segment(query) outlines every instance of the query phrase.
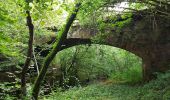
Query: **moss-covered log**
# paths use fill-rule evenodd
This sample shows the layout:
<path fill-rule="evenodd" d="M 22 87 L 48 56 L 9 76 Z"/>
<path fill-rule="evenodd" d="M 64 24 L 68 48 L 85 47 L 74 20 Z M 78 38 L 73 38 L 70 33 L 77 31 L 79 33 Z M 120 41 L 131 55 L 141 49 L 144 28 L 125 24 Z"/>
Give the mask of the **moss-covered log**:
<path fill-rule="evenodd" d="M 67 34 L 72 24 L 76 17 L 76 16 L 81 4 L 79 3 L 77 3 L 74 10 L 70 16 L 69 17 L 66 24 L 60 32 L 58 36 L 57 41 L 56 41 L 52 50 L 48 55 L 44 61 L 44 62 L 41 68 L 42 68 L 40 73 L 36 81 L 35 82 L 32 93 L 32 98 L 35 100 L 39 99 L 38 98 L 39 90 L 40 90 L 40 86 L 44 78 L 47 71 L 49 65 L 58 52 L 59 52 L 62 45 L 65 40 L 66 40 Z"/>

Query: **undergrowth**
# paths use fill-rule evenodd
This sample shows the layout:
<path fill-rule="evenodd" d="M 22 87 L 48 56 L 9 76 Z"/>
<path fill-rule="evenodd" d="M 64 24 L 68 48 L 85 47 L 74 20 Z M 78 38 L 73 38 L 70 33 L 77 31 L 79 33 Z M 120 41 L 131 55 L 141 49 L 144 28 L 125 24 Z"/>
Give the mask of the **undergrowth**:
<path fill-rule="evenodd" d="M 155 80 L 150 81 L 149 83 L 141 84 L 131 85 L 124 83 L 123 84 L 112 82 L 114 81 L 107 81 L 101 82 L 97 84 L 92 84 L 85 87 L 76 87 L 72 88 L 67 91 L 63 92 L 59 91 L 53 92 L 48 96 L 47 96 L 41 99 L 46 100 L 170 100 L 170 72 L 168 72 L 164 74 L 159 74 L 157 79 Z"/>

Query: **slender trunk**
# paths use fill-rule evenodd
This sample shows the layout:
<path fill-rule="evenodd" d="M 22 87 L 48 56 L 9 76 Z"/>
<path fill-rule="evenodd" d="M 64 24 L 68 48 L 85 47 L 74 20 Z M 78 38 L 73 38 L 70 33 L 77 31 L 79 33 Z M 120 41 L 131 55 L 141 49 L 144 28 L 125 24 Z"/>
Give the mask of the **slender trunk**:
<path fill-rule="evenodd" d="M 37 73 L 39 75 L 39 67 L 38 67 L 37 59 L 36 59 L 35 52 L 33 48 L 32 54 L 33 54 L 33 59 L 34 59 L 34 62 L 36 67 Z M 34 47 L 33 47 L 34 48 Z"/>
<path fill-rule="evenodd" d="M 30 12 L 28 11 L 26 11 L 27 17 L 26 16 L 27 24 L 27 25 L 29 29 L 29 39 L 28 46 L 27 57 L 24 65 L 22 71 L 21 82 L 21 86 L 22 96 L 26 96 L 26 73 L 30 64 L 31 59 L 32 57 L 33 43 L 33 39 L 34 27 L 32 23 L 32 18 L 31 20 Z"/>
<path fill-rule="evenodd" d="M 44 78 L 47 71 L 47 69 L 49 66 L 49 65 L 53 59 L 60 49 L 63 43 L 66 39 L 68 31 L 69 31 L 70 27 L 75 19 L 78 11 L 80 7 L 81 4 L 79 2 L 78 5 L 77 3 L 73 12 L 67 21 L 66 25 L 62 28 L 64 28 L 59 35 L 58 41 L 56 41 L 52 50 L 48 55 L 44 61 L 44 62 L 41 68 L 42 68 L 40 73 L 35 82 L 32 93 L 32 97 L 34 100 L 38 100 L 39 90 L 40 90 L 40 86 Z"/>

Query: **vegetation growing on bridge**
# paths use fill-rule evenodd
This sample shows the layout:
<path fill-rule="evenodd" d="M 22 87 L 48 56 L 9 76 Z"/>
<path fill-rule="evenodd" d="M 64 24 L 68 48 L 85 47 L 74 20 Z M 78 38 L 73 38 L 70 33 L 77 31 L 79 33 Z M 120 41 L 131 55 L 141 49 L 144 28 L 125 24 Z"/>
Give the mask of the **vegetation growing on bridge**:
<path fill-rule="evenodd" d="M 141 100 L 149 99 L 153 100 L 158 99 L 168 100 L 170 96 L 168 87 L 169 83 L 168 79 L 170 75 L 168 71 L 170 67 L 170 51 L 169 53 L 170 45 L 170 2 L 167 0 L 113 0 L 7 0 L 3 1 L 0 1 L 0 99 L 31 99 L 35 100 L 42 99 L 47 99 L 51 100 L 52 98 L 64 100 L 75 99 L 116 99 L 120 100 L 143 99 Z M 96 93 L 98 96 L 94 96 Z M 78 94 L 77 92 L 82 92 Z M 153 94 L 149 92 L 154 92 Z"/>

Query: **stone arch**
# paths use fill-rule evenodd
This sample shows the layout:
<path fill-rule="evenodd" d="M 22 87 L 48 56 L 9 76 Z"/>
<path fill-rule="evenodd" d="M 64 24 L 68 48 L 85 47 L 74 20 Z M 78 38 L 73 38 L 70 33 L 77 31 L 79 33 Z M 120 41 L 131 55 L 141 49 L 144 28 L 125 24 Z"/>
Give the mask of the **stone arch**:
<path fill-rule="evenodd" d="M 154 73 L 157 72 L 163 72 L 165 71 L 170 68 L 167 66 L 170 59 L 168 61 L 169 54 L 167 49 L 165 52 L 163 48 L 162 50 L 160 45 L 160 47 L 157 47 L 157 45 L 151 45 L 149 42 L 143 46 L 137 46 L 139 45 L 134 42 L 129 43 L 126 41 L 124 41 L 128 43 L 126 43 L 118 44 L 109 42 L 99 43 L 95 43 L 93 44 L 98 44 L 112 46 L 120 48 L 128 51 L 142 58 L 143 66 L 142 65 L 143 71 L 143 79 L 144 81 L 148 81 L 156 77 Z M 61 49 L 61 50 L 67 48 L 77 45 L 83 44 L 87 44 L 89 45 L 94 43 L 89 39 L 75 38 L 69 38 L 65 41 L 64 41 L 63 45 Z"/>
<path fill-rule="evenodd" d="M 65 42 L 64 42 L 62 47 L 61 50 L 69 48 L 80 45 L 89 45 L 96 44 L 109 46 L 118 48 L 129 52 L 137 56 L 142 59 L 143 64 L 144 62 L 143 61 L 143 57 L 141 55 L 143 54 L 139 54 L 141 53 L 130 48 L 126 48 L 122 46 L 110 44 L 111 43 L 96 43 L 91 41 L 91 39 L 87 39 L 77 38 L 68 38 L 68 40 L 67 38 Z M 143 76 L 144 80 L 145 80 L 144 76 L 145 78 L 145 69 L 144 65 L 145 65 L 144 63 L 142 67 L 143 71 Z"/>
<path fill-rule="evenodd" d="M 121 32 L 116 33 L 116 30 L 112 29 L 106 30 L 110 32 L 110 34 L 105 38 L 104 39 L 105 42 L 98 43 L 103 44 L 121 48 L 128 51 L 133 53 L 142 58 L 143 64 L 143 77 L 145 81 L 148 81 L 156 77 L 155 72 L 164 72 L 170 69 L 170 33 L 169 35 L 170 29 L 170 19 L 163 17 L 159 16 L 157 13 L 154 17 L 155 20 L 153 20 L 153 17 L 148 13 L 142 11 L 138 11 L 140 12 L 134 14 L 132 17 L 132 22 L 128 25 L 124 27 L 121 30 Z M 63 48 L 79 44 L 88 44 L 93 43 L 88 39 L 83 39 L 80 35 L 80 38 L 69 37 L 65 42 Z M 155 23 L 156 27 L 153 26 L 153 23 Z M 90 38 L 93 37 L 92 35 Z"/>

